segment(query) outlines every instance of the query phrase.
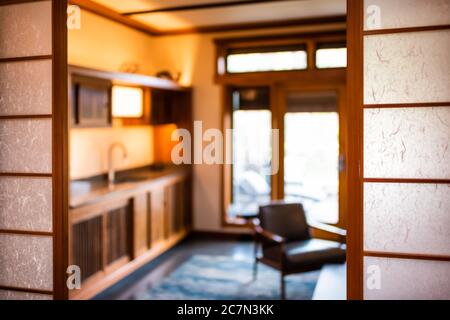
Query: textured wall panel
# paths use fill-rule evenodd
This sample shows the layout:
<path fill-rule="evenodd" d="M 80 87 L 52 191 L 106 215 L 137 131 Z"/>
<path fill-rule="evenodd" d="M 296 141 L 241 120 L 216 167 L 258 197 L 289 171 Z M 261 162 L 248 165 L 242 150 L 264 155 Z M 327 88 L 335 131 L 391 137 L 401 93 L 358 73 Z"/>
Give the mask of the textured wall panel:
<path fill-rule="evenodd" d="M 0 120 L 0 172 L 47 173 L 51 173 L 52 159 L 52 128 L 51 119 L 41 119 L 37 120 Z"/>
<path fill-rule="evenodd" d="M 365 24 L 364 26 L 365 30 L 399 28 L 435 25 L 450 24 L 450 2 L 447 0 L 365 0 Z M 380 25 L 374 25 L 372 23 L 369 26 L 366 18 L 373 19 L 373 8 L 368 7 L 375 5 L 380 9 Z"/>
<path fill-rule="evenodd" d="M 0 234 L 0 285 L 24 288 L 29 288 L 51 290 L 53 289 L 53 254 L 52 250 L 53 244 L 53 237 L 21 235 Z"/>
<path fill-rule="evenodd" d="M 450 29 L 449 30 L 435 31 L 365 36 L 364 41 L 364 104 L 436 102 L 450 102 L 450 60 L 448 56 L 450 49 Z"/>
<path fill-rule="evenodd" d="M 52 300 L 52 296 L 50 295 L 33 293 L 16 291 L 2 290 L 0 290 L 0 300 Z"/>
<path fill-rule="evenodd" d="M 384 183 L 364 183 L 364 249 L 370 251 L 381 251 L 406 253 L 450 255 L 450 184 L 406 184 Z"/>
<path fill-rule="evenodd" d="M 51 114 L 52 110 L 52 60 L 37 60 L 31 61 L 4 63 L 0 63 L 0 115 L 18 115 L 41 114 Z"/>
<path fill-rule="evenodd" d="M 0 177 L 0 229 L 26 230 L 31 231 L 52 231 L 52 182 L 51 178 L 36 178 L 14 177 Z"/>
<path fill-rule="evenodd" d="M 404 299 L 450 299 L 450 262 L 444 261 L 434 261 L 384 258 L 366 257 L 364 259 L 365 280 L 364 291 L 364 299 L 385 299 L 389 300 Z M 370 290 L 367 284 L 373 284 L 375 277 L 380 276 L 380 288 Z"/>
<path fill-rule="evenodd" d="M 403 108 L 381 109 L 364 109 L 364 176 L 378 178 L 450 178 L 450 107 L 437 107 L 435 108 Z"/>
<path fill-rule="evenodd" d="M 41 1 L 33 3 L 19 4 L 0 6 L 0 58 L 17 57 L 39 55 L 47 55 L 52 53 L 51 5 L 51 1 Z"/>

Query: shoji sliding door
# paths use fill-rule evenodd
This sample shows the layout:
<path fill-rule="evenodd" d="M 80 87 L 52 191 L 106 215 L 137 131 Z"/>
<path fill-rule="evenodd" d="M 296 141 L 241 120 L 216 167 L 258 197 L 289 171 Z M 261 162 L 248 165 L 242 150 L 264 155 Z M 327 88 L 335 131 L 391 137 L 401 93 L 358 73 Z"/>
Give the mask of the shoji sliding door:
<path fill-rule="evenodd" d="M 0 299 L 61 299 L 66 297 L 64 278 L 67 251 L 65 238 L 67 210 L 66 150 L 67 78 L 66 9 L 67 1 L 0 1 Z"/>
<path fill-rule="evenodd" d="M 364 6 L 349 1 L 349 10 L 362 10 L 359 48 L 362 57 L 353 57 L 356 62 L 360 59 L 362 72 L 361 105 L 358 111 L 361 117 L 360 166 L 360 193 L 361 207 L 353 221 L 362 229 L 353 241 L 360 241 L 361 284 L 360 297 L 367 299 L 450 299 L 450 57 L 450 0 L 364 0 Z M 358 50 L 358 40 L 354 39 L 354 50 Z"/>

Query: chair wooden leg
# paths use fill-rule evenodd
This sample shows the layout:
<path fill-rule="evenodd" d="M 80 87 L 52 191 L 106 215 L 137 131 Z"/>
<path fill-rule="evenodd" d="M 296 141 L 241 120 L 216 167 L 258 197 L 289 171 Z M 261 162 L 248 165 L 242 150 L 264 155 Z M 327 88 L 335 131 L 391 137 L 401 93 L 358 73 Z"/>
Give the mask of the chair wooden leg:
<path fill-rule="evenodd" d="M 258 263 L 257 259 L 255 259 L 253 267 L 253 280 L 254 282 L 257 278 L 257 275 Z"/>
<path fill-rule="evenodd" d="M 280 280 L 280 292 L 281 300 L 285 300 L 286 297 L 285 292 L 285 281 L 283 272 L 281 272 L 280 275 L 281 275 Z"/>
<path fill-rule="evenodd" d="M 258 259 L 257 261 L 258 249 L 258 243 L 259 242 L 255 241 L 254 246 L 254 258 L 253 275 L 253 281 L 255 281 L 257 277 Z"/>

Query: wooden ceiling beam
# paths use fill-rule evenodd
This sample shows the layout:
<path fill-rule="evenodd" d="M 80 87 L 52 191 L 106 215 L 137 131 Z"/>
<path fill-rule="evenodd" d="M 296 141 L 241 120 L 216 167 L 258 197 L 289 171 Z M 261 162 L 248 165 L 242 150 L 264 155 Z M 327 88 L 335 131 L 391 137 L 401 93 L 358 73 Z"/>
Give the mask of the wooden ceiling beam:
<path fill-rule="evenodd" d="M 131 18 L 123 15 L 105 6 L 90 0 L 69 0 L 70 4 L 79 6 L 80 8 L 85 10 L 96 14 L 119 23 L 150 35 L 159 35 L 160 31 L 145 24 Z"/>
<path fill-rule="evenodd" d="M 202 26 L 182 29 L 174 30 L 160 31 L 160 36 L 173 35 L 177 35 L 195 33 L 212 33 L 247 30 L 289 27 L 290 27 L 336 23 L 346 23 L 346 15 L 339 15 L 337 16 L 331 16 L 311 18 L 302 18 L 285 20 L 275 21 L 266 21 L 246 23 L 239 23 L 210 26 Z"/>
<path fill-rule="evenodd" d="M 278 2 L 285 1 L 283 2 L 292 1 L 299 1 L 297 0 L 241 0 L 237 1 L 227 1 L 211 3 L 202 3 L 189 5 L 169 7 L 153 9 L 136 11 L 132 12 L 125 12 L 121 14 L 128 16 L 131 15 L 138 15 L 156 13 L 166 12 L 187 11 L 198 10 L 219 8 L 236 6 L 257 4 L 274 2 Z"/>

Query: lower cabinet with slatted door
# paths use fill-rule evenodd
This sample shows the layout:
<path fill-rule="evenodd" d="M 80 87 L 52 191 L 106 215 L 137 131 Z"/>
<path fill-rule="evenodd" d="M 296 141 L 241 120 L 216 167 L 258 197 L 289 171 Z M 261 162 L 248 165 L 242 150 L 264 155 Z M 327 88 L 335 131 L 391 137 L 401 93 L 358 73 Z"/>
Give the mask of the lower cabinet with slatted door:
<path fill-rule="evenodd" d="M 109 195 L 104 199 L 72 208 L 69 215 L 70 225 L 70 264 L 79 266 L 81 273 L 81 290 L 70 290 L 70 299 L 89 299 L 121 279 L 128 274 L 158 256 L 172 247 L 186 236 L 190 228 L 190 223 L 191 201 L 189 172 L 182 171 L 174 175 L 153 181 L 139 183 L 135 188 Z"/>

